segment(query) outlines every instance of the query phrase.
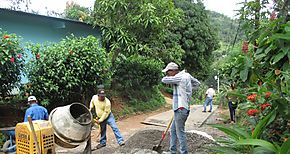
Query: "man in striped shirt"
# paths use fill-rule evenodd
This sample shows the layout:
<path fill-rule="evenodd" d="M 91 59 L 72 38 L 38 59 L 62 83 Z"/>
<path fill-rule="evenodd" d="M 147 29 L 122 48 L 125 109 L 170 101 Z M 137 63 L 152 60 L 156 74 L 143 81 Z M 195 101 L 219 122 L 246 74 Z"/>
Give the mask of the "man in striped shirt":
<path fill-rule="evenodd" d="M 180 72 L 177 64 L 170 62 L 162 72 L 166 72 L 166 76 L 162 78 L 162 82 L 166 84 L 171 84 L 173 87 L 173 101 L 172 105 L 174 113 L 174 117 L 171 128 L 170 149 L 171 153 L 177 153 L 177 149 L 176 145 L 177 141 L 177 137 L 180 144 L 180 154 L 186 154 L 188 153 L 188 149 L 186 136 L 185 131 L 185 123 L 189 114 L 190 108 L 189 104 L 191 100 L 192 93 L 192 89 L 197 89 L 200 84 L 200 82 L 184 70 Z"/>

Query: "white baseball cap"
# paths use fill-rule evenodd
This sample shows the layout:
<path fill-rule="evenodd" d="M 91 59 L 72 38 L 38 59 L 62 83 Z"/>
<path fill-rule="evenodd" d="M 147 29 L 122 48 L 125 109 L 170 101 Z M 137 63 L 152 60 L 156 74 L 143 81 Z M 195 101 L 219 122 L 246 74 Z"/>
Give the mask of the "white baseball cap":
<path fill-rule="evenodd" d="M 28 98 L 28 102 L 31 101 L 37 101 L 36 97 L 34 96 L 29 96 Z"/>
<path fill-rule="evenodd" d="M 169 70 L 178 70 L 178 65 L 176 63 L 172 62 L 171 62 L 167 64 L 166 68 L 161 71 L 163 72 L 167 72 Z"/>

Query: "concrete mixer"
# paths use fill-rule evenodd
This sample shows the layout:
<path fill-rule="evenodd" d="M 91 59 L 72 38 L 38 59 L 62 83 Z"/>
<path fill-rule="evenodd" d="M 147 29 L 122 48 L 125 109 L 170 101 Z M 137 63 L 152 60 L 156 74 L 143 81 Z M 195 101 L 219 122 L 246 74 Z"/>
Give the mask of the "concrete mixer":
<path fill-rule="evenodd" d="M 80 103 L 73 103 L 66 106 L 56 108 L 52 110 L 49 116 L 49 121 L 42 120 L 38 120 L 32 121 L 30 116 L 29 123 L 27 122 L 18 123 L 15 128 L 16 136 L 16 147 L 17 153 L 22 154 L 55 154 L 55 148 L 54 144 L 58 145 L 65 148 L 74 148 L 85 142 L 87 143 L 85 148 L 83 152 L 85 154 L 91 154 L 91 138 L 92 118 L 93 118 L 91 113 L 87 107 Z"/>

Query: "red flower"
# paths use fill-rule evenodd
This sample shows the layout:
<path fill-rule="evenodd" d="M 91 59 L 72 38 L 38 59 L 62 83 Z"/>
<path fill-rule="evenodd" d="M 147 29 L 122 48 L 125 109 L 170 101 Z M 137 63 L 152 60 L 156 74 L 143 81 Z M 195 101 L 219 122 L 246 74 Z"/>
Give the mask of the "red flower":
<path fill-rule="evenodd" d="M 18 54 L 17 57 L 18 58 L 20 59 L 22 56 L 21 54 Z"/>
<path fill-rule="evenodd" d="M 248 115 L 250 116 L 254 116 L 260 112 L 256 109 L 249 109 L 247 112 Z"/>
<path fill-rule="evenodd" d="M 4 35 L 3 38 L 6 39 L 11 37 L 8 35 Z"/>
<path fill-rule="evenodd" d="M 40 54 L 38 52 L 36 55 L 36 59 L 39 59 L 40 58 Z"/>
<path fill-rule="evenodd" d="M 13 57 L 11 57 L 10 62 L 13 62 L 11 63 L 15 62 L 15 58 Z"/>
<path fill-rule="evenodd" d="M 248 51 L 248 42 L 246 41 L 244 41 L 242 47 L 242 52 L 247 53 Z"/>
<path fill-rule="evenodd" d="M 259 105 L 261 106 L 261 110 L 263 111 L 264 110 L 268 107 L 271 106 L 269 103 L 267 103 Z"/>
<path fill-rule="evenodd" d="M 276 19 L 276 15 L 275 11 L 273 11 L 270 16 L 270 20 L 275 20 Z"/>
<path fill-rule="evenodd" d="M 252 94 L 248 96 L 247 99 L 248 100 L 252 101 L 253 103 L 256 99 L 257 94 Z"/>
<path fill-rule="evenodd" d="M 267 93 L 266 91 L 265 97 L 266 99 L 269 98 L 272 93 L 269 91 Z"/>

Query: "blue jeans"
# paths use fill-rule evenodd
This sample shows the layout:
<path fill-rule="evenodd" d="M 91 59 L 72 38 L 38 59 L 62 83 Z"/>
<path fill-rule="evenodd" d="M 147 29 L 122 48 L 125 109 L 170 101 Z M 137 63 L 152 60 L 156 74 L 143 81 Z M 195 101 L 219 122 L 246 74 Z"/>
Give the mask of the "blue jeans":
<path fill-rule="evenodd" d="M 114 117 L 112 113 L 110 113 L 107 119 L 101 123 L 100 122 L 101 132 L 100 144 L 106 145 L 106 136 L 107 124 L 111 127 L 113 131 L 115 136 L 118 143 L 119 144 L 124 141 L 124 140 L 116 124 Z"/>
<path fill-rule="evenodd" d="M 187 154 L 188 152 L 187 140 L 185 130 L 185 123 L 187 119 L 189 114 L 189 110 L 185 109 L 178 109 L 174 111 L 174 118 L 171 127 L 171 132 L 170 145 L 170 149 L 171 153 L 177 153 L 177 146 L 176 148 L 177 141 L 177 137 L 180 145 L 180 154 Z"/>
<path fill-rule="evenodd" d="M 210 105 L 210 110 L 208 111 L 212 111 L 213 99 L 212 97 L 206 97 L 206 99 L 203 106 L 204 108 L 203 112 L 204 111 L 206 111 L 206 106 Z"/>

